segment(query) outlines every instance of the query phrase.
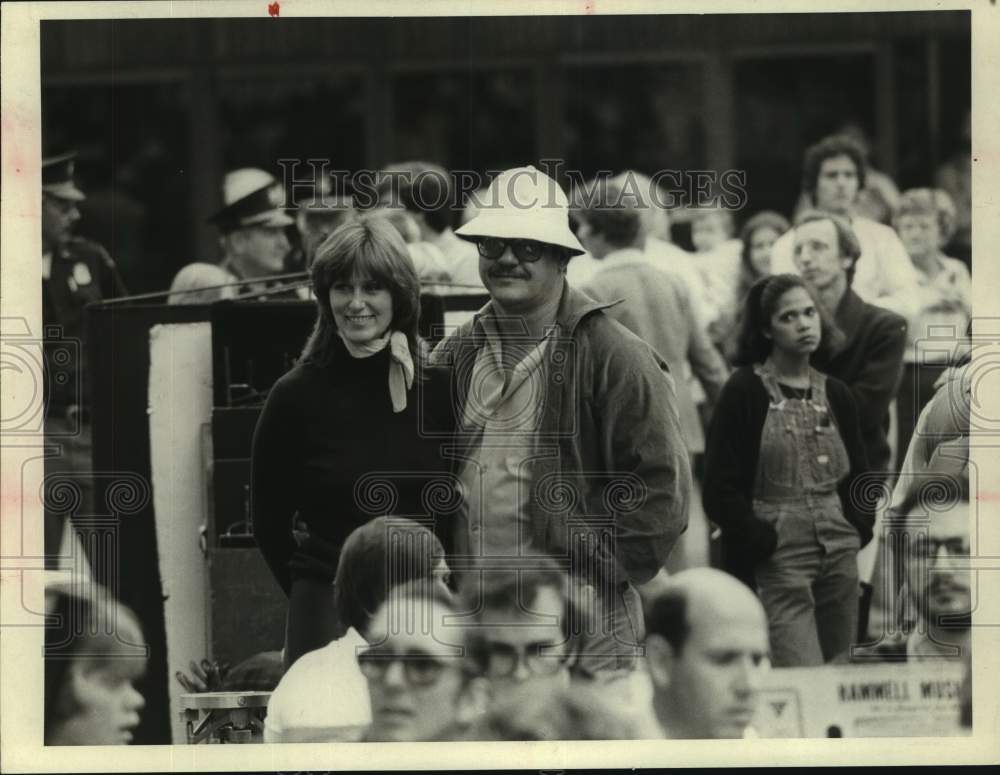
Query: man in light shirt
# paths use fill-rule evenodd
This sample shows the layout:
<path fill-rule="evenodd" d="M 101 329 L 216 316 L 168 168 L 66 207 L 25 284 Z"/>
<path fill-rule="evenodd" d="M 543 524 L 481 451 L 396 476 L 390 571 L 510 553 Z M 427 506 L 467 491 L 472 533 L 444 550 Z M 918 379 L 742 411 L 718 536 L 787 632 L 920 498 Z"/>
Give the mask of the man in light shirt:
<path fill-rule="evenodd" d="M 847 219 L 856 234 L 861 250 L 852 287 L 862 300 L 893 311 L 910 321 L 916 313 L 919 296 L 917 276 L 905 248 L 894 231 L 889 227 L 858 215 L 855 210 L 859 190 L 864 186 L 866 171 L 863 152 L 854 141 L 842 136 L 831 136 L 810 147 L 804 156 L 803 188 L 810 197 L 816 210 L 835 214 Z M 794 258 L 794 234 L 790 231 L 776 241 L 772 250 L 772 274 L 796 273 Z"/>
<path fill-rule="evenodd" d="M 719 317 L 720 309 L 711 301 L 709 292 L 698 266 L 698 256 L 679 247 L 671 241 L 670 216 L 664 204 L 667 196 L 657 189 L 657 183 L 642 173 L 632 170 L 625 170 L 605 183 L 628 193 L 639 213 L 640 226 L 639 245 L 646 260 L 656 268 L 666 270 L 682 278 L 687 287 L 692 309 L 701 328 L 706 329 Z M 586 255 L 574 261 L 570 266 L 567 276 L 571 283 L 581 286 L 591 278 L 602 266 L 598 260 Z M 589 202 L 578 196 L 574 196 L 575 213 L 588 209 Z M 584 277 L 579 270 L 584 266 L 589 270 Z M 595 181 L 588 183 L 589 189 L 594 189 Z"/>
<path fill-rule="evenodd" d="M 707 397 L 710 408 L 718 396 L 728 376 L 728 369 L 720 354 L 713 346 L 692 302 L 690 289 L 682 276 L 665 264 L 655 268 L 641 249 L 645 236 L 641 229 L 642 211 L 634 196 L 612 181 L 596 200 L 582 212 L 577 235 L 583 245 L 600 263 L 601 267 L 582 288 L 587 295 L 601 302 L 625 301 L 607 309 L 606 313 L 651 345 L 666 361 L 674 378 L 682 433 L 694 467 L 694 456 L 704 452 L 705 439 L 695 395 Z M 689 513 L 689 529 L 668 560 L 667 569 L 672 572 L 708 562 L 708 531 L 707 522 L 697 496 L 692 498 Z"/>
<path fill-rule="evenodd" d="M 478 271 L 478 255 L 474 245 L 457 237 L 453 229 L 457 205 L 453 200 L 454 192 L 451 175 L 440 166 L 423 161 L 411 161 L 391 165 L 379 173 L 376 191 L 379 206 L 403 208 L 413 218 L 420 230 L 419 241 L 434 246 L 444 258 L 444 266 L 452 284 L 450 293 L 463 294 L 481 293 L 485 290 Z M 485 202 L 482 207 L 489 207 L 491 203 Z"/>

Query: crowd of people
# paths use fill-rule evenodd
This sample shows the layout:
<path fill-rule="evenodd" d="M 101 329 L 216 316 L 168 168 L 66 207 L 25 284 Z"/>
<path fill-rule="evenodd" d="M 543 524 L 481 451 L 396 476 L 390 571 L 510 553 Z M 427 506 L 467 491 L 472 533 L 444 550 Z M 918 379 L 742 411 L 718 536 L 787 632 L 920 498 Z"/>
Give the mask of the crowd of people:
<path fill-rule="evenodd" d="M 171 287 L 171 304 L 274 292 L 314 300 L 318 319 L 296 365 L 272 386 L 254 434 L 250 488 L 254 538 L 288 601 L 285 643 L 266 663 L 272 690 L 264 734 L 266 742 L 715 738 L 750 737 L 766 670 L 852 662 L 968 658 L 971 586 L 959 558 L 969 557 L 968 352 L 961 347 L 971 319 L 970 271 L 945 252 L 958 218 L 949 194 L 929 187 L 904 191 L 880 223 L 856 212 L 869 172 L 864 152 L 847 136 L 831 136 L 807 149 L 803 166 L 804 207 L 791 220 L 776 212 L 747 213 L 737 239 L 731 211 L 706 204 L 688 212 L 693 252 L 677 247 L 648 177 L 630 171 L 565 190 L 533 166 L 503 171 L 473 200 L 460 227 L 448 200 L 448 172 L 420 162 L 397 166 L 375 207 L 363 212 L 342 191 L 331 208 L 323 191 L 288 216 L 280 183 L 263 170 L 236 170 L 227 176 L 219 225 L 224 262 L 185 266 Z M 46 740 L 55 744 L 111 741 L 82 721 L 98 701 L 87 678 L 119 670 L 113 655 L 81 651 L 60 670 L 46 670 Z M 488 295 L 484 307 L 431 347 L 417 334 L 422 291 Z M 859 551 L 874 540 L 890 591 L 873 618 Z M 72 169 L 62 161 L 43 190 L 47 206 L 73 208 Z M 45 292 L 58 302 L 63 241 L 50 243 Z M 128 674 L 116 701 L 132 724 L 140 708 Z M 180 675 L 186 689 L 208 688 L 198 676 Z M 301 239 L 292 251 L 285 233 L 297 223 Z M 308 271 L 308 286 L 282 283 Z M 891 545 L 905 548 L 905 556 L 882 557 Z M 223 687 L 241 689 L 234 670 Z M 947 407 L 965 407 L 964 424 Z M 885 530 L 907 539 L 882 541 Z"/>

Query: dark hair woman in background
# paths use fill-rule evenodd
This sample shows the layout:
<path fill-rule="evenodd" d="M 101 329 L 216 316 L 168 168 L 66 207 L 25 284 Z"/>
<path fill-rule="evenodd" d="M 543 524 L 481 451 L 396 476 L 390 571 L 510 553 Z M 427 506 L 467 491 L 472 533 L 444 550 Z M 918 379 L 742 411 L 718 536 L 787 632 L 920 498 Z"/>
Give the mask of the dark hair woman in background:
<path fill-rule="evenodd" d="M 756 587 L 768 616 L 773 664 L 780 666 L 819 666 L 847 650 L 857 630 L 859 582 L 856 553 L 871 537 L 872 514 L 860 510 L 860 499 L 849 494 L 853 481 L 868 469 L 854 402 L 846 385 L 811 368 L 810 357 L 837 336 L 836 329 L 821 319 L 820 309 L 798 276 L 782 274 L 760 280 L 750 289 L 744 306 L 735 371 L 723 389 L 710 427 L 705 459 L 704 502 L 706 513 L 722 530 L 727 569 Z"/>
<path fill-rule="evenodd" d="M 429 515 L 436 494 L 448 500 L 438 439 L 425 435 L 448 415 L 433 405 L 438 395 L 447 402 L 446 382 L 435 380 L 422 363 L 422 348 L 417 332 L 420 286 L 404 241 L 385 219 L 367 218 L 340 226 L 318 249 L 311 271 L 319 319 L 297 365 L 274 384 L 256 428 L 252 456 L 252 513 L 256 541 L 278 582 L 289 597 L 285 661 L 289 665 L 304 652 L 324 646 L 345 631 L 333 603 L 333 583 L 341 546 L 351 531 L 375 517 L 392 513 L 407 516 Z"/>
<path fill-rule="evenodd" d="M 742 245 L 740 256 L 740 271 L 731 307 L 722 311 L 722 323 L 725 333 L 721 340 L 721 346 L 727 359 L 731 361 L 736 354 L 743 305 L 750 288 L 759 280 L 771 274 L 770 265 L 771 250 L 776 240 L 790 229 L 789 221 L 782 215 L 774 211 L 766 210 L 757 213 L 748 219 L 740 230 L 739 239 Z"/>

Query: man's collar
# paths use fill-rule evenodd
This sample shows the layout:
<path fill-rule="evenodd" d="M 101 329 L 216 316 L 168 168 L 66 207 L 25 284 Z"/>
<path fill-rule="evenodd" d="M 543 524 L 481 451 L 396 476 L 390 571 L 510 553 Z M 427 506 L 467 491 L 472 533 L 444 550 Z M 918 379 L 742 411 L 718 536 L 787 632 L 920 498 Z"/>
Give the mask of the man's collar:
<path fill-rule="evenodd" d="M 860 323 L 862 313 L 865 305 L 862 299 L 855 293 L 851 287 L 847 287 L 837 307 L 834 321 L 843 333 L 848 341 L 852 339 Z"/>
<path fill-rule="evenodd" d="M 235 261 L 230 257 L 228 257 L 223 260 L 219 266 L 233 275 L 237 280 L 244 280 L 244 275 L 238 268 Z"/>

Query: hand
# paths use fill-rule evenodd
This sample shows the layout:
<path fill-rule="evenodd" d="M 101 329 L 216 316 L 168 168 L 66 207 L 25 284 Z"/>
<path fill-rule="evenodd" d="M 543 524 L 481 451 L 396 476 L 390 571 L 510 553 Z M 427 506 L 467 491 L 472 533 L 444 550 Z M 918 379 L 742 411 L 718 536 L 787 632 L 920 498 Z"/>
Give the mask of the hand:
<path fill-rule="evenodd" d="M 229 668 L 228 664 L 220 665 L 217 661 L 210 663 L 207 659 L 203 659 L 198 663 L 191 661 L 189 665 L 191 676 L 179 670 L 175 674 L 175 678 L 188 693 L 198 693 L 223 691 L 225 676 Z"/>

